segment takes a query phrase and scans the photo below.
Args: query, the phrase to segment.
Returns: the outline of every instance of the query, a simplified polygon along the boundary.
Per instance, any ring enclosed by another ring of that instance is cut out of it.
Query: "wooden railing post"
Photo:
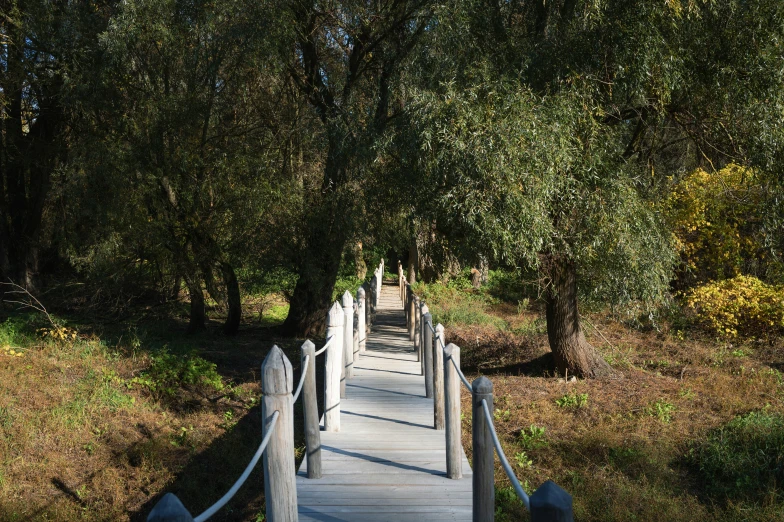
[[[415,313],[415,296],[412,289],[410,284],[407,285],[408,297],[408,326],[409,340],[413,342],[414,341]]]
[[[322,477],[321,464],[321,455],[320,432],[316,386],[316,366],[315,345],[307,339],[301,348],[301,368],[307,356],[309,359],[308,366],[303,377],[302,400],[304,416],[304,428],[306,447],[307,469],[307,475],[309,479],[317,479]]]
[[[573,522],[574,518],[573,515],[572,496],[552,481],[549,480],[542,484],[530,498],[531,522]]]
[[[353,347],[354,343],[353,332],[353,297],[347,289],[342,296],[342,302],[344,317],[344,369],[345,379],[341,388],[345,391],[345,385],[347,380],[353,377]],[[342,397],[345,398],[345,392]]]
[[[445,417],[446,461],[447,477],[451,479],[462,479],[462,455],[461,432],[461,411],[460,390],[461,382],[453,362],[460,368],[460,348],[456,345],[451,343],[444,349],[444,370],[445,380],[444,384],[445,396]]]
[[[352,307],[353,312],[352,315],[353,338],[352,355],[352,370],[351,377],[353,377],[353,370],[357,363],[359,358],[359,304],[357,300],[353,298]]]
[[[383,284],[384,270],[384,261],[382,257],[378,268],[377,279],[377,307],[380,306],[380,302],[381,292]]]
[[[444,326],[439,323],[435,328],[436,334],[433,343],[433,352],[434,356],[433,361],[434,401],[434,426],[436,430],[444,430],[444,383],[443,348],[445,344]]]
[[[423,313],[423,325],[422,329],[423,335],[423,349],[425,372],[424,370],[426,398],[434,398],[433,359],[433,333],[431,329],[432,325],[432,317],[426,304],[422,307]]]
[[[264,483],[266,507],[266,519],[272,522],[296,522],[298,518],[295,472],[293,413],[293,377],[291,364],[280,348],[274,345],[261,366],[262,392],[262,419],[264,435],[269,428],[274,412],[279,412],[279,416],[263,456]]]
[[[403,305],[405,303],[404,296],[403,291],[404,293],[404,280],[402,264],[400,260],[398,260],[398,285],[399,297]]]
[[[341,369],[344,365],[343,342],[344,314],[337,300],[330,309],[327,319],[327,339],[334,336],[333,342],[326,350],[325,372],[324,415],[324,431],[335,432],[340,431],[340,395]]]
[[[376,310],[377,296],[376,294],[377,290],[377,278],[375,274],[371,280],[369,287],[370,291],[370,317],[369,324],[373,324],[375,321]]]
[[[363,353],[366,349],[366,294],[364,288],[360,287],[357,291],[358,313],[358,323],[359,351]]]
[[[364,282],[362,286],[365,298],[365,334],[365,338],[371,331],[371,326],[370,322],[371,318],[370,305],[370,286],[368,282]]]
[[[473,470],[473,521],[478,522],[492,522],[494,518],[494,449],[490,427],[484,413],[482,401],[485,401],[491,414],[493,413],[493,384],[485,375],[473,380],[472,387],[472,438]]]
[[[414,325],[414,348],[417,355],[417,361],[420,361],[422,370],[423,368],[423,363],[421,355],[421,316],[420,299],[418,296],[414,296],[414,315],[413,319]]]
[[[177,497],[172,493],[166,493],[154,507],[147,517],[147,522],[193,522],[194,518],[188,511]]]

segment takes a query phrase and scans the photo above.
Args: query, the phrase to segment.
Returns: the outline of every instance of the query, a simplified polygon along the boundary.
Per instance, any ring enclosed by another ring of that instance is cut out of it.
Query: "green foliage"
[[[453,325],[482,325],[493,326],[501,330],[506,329],[506,322],[488,312],[488,299],[486,295],[473,293],[470,289],[470,284],[460,278],[451,279],[447,284],[439,283],[427,284],[417,283],[414,290],[430,305],[435,325],[441,323],[446,327]]]
[[[29,345],[35,338],[28,333],[24,333],[31,327],[24,317],[16,317],[10,317],[0,324],[0,346],[25,347]]]
[[[532,281],[524,281],[524,275],[519,269],[511,270],[497,269],[499,270],[488,270],[488,282],[480,288],[481,292],[487,294],[500,301],[512,303],[519,303],[536,296],[536,283]]]
[[[524,468],[529,468],[533,466],[533,462],[525,452],[521,451],[514,455],[515,460],[519,467]]]
[[[226,387],[221,376],[217,371],[216,365],[194,354],[179,355],[171,353],[165,348],[158,353],[150,357],[152,363],[141,375],[132,379],[130,384],[140,384],[147,388],[156,399],[172,400],[178,396],[182,388],[191,388],[205,395],[223,391]]]
[[[523,504],[512,486],[496,488],[495,493],[495,520],[499,522],[511,522],[515,520],[520,520],[520,516],[524,510]]]
[[[362,285],[363,281],[362,281],[354,275],[346,275],[348,276],[339,277],[336,281],[334,286],[332,299],[340,301],[344,293],[348,290],[352,297],[356,299],[356,290]]]
[[[545,434],[546,428],[542,426],[537,426],[532,423],[528,429],[523,428],[518,436],[518,441],[522,448],[529,450],[533,450],[542,448],[548,446],[548,441]]]
[[[283,323],[287,316],[290,308],[288,304],[278,304],[264,309],[260,322],[264,326],[275,326]]]
[[[754,277],[741,275],[727,280],[708,283],[686,293],[686,303],[695,313],[695,322],[705,329],[723,337],[752,336],[761,336],[780,331],[784,326],[784,289],[766,284]]]
[[[689,461],[698,471],[710,494],[719,499],[741,499],[760,500],[774,496],[781,500],[781,485],[784,481],[784,417],[779,414],[762,411],[756,411],[736,417],[725,425],[710,432],[704,442],[694,445],[689,453]]]
[[[243,284],[243,288],[247,293],[252,295],[281,294],[288,297],[293,291],[298,278],[297,274],[288,268],[280,266],[267,269],[252,270],[247,268],[238,271],[238,277]]]
[[[762,277],[773,268],[770,254],[765,247],[765,239],[763,231],[764,208],[761,204],[764,194],[759,177],[751,169],[731,164],[717,171],[709,172],[700,168],[693,171],[675,184],[667,204],[668,219],[674,229],[682,259],[682,267],[680,272],[680,285],[700,283],[730,278],[742,274],[751,274]]]
[[[581,393],[571,392],[555,400],[556,405],[562,408],[578,409],[587,406],[588,400],[588,393]]]
[[[647,415],[648,415],[656,418],[663,423],[667,424],[672,420],[672,416],[676,409],[673,404],[663,399],[659,399],[644,409]]]

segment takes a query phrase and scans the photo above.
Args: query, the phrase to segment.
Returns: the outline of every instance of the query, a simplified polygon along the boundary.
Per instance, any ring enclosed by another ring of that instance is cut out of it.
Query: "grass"
[[[299,341],[275,337],[251,315],[238,336],[230,339],[219,333],[220,318],[201,336],[185,336],[183,323],[163,316],[119,323],[94,323],[83,317],[55,318],[68,335],[50,335],[51,326],[36,315],[10,313],[0,320],[0,521],[54,520],[142,521],[163,492],[173,491],[195,516],[223,495],[241,473],[260,441],[259,365],[273,343],[282,347],[292,362],[298,380]],[[211,520],[256,520],[263,511],[264,500],[260,465],[232,502]],[[278,298],[262,313],[262,324],[280,324],[289,306]],[[302,439],[302,429],[295,427],[296,436]],[[301,422],[301,412],[295,412],[296,422]]]
[[[447,341],[460,345],[462,365],[469,379],[486,374],[494,383],[496,429],[517,476],[529,493],[550,478],[573,495],[576,521],[738,521],[771,522],[784,520],[784,499],[782,495],[784,392],[783,339],[718,341],[682,324],[637,329],[597,310],[587,316],[591,325],[584,328],[587,338],[623,378],[614,380],[569,382],[553,374],[541,303],[518,291],[502,293],[496,288],[475,290],[465,281],[448,285],[420,285],[420,289],[435,316],[451,318],[446,328]],[[504,471],[496,467],[496,520],[528,520],[525,508],[515,499]],[[463,392],[463,444],[469,455],[471,446],[470,397]],[[482,316],[451,313],[479,302]]]

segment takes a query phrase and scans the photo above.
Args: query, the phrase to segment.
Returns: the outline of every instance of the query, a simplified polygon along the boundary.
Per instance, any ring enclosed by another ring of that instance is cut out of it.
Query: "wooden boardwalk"
[[[432,520],[469,521],[472,517],[471,469],[463,454],[463,478],[455,481],[445,477],[445,434],[433,428],[433,401],[425,397],[424,378],[405,327],[405,317],[396,286],[382,286],[378,312],[364,352],[355,366],[354,378],[347,382],[346,397],[341,403],[341,431],[337,433],[321,432],[323,478],[310,480],[306,476],[306,458],[302,462],[297,477],[299,521],[359,521],[398,522]]]

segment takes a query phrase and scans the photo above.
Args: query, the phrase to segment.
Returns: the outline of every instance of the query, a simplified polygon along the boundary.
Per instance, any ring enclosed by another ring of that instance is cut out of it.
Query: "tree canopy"
[[[241,322],[242,275],[284,268],[296,273],[285,330],[305,336],[320,330],[344,259],[361,259],[364,244],[408,258],[410,274],[432,279],[458,265],[490,263],[536,271],[547,308],[548,332],[559,370],[597,377],[610,371],[581,335],[577,296],[638,312],[651,309],[676,287],[694,284],[681,263],[700,249],[694,237],[716,237],[720,219],[723,233],[744,233],[755,245],[733,250],[733,256],[768,256],[770,269],[739,263],[705,270],[709,278],[748,273],[775,280],[782,246],[784,71],[784,8],[779,1],[615,0],[459,1],[442,4],[421,0],[387,2],[146,0],[106,2],[7,1],[0,23],[2,138],[0,197],[0,274],[31,289],[44,289],[60,276],[130,281],[166,298],[178,298],[182,284],[187,289],[191,331],[205,327],[206,295],[227,307],[226,332],[235,333]],[[699,208],[714,219],[714,230],[687,237],[681,229]],[[717,208],[701,205],[711,191],[698,178],[733,184]],[[735,204],[741,192],[754,198]]]

